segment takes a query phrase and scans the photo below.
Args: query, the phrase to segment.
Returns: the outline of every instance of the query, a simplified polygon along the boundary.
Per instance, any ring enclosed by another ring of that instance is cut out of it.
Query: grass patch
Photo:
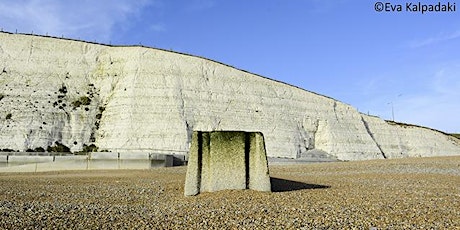
[[[73,102],[72,101],[72,106],[75,108],[77,108],[83,105],[90,105],[91,101],[91,99],[90,98],[86,96],[83,96],[81,97],[77,100]]]
[[[426,129],[437,132],[441,133],[445,135],[448,135],[453,136],[459,138],[460,138],[460,137],[454,135],[459,135],[457,134],[452,134],[446,133],[442,131],[431,128],[418,125],[410,124],[399,122],[392,121],[388,120],[385,120],[386,123],[392,125],[396,125],[404,128],[408,128],[413,127]]]

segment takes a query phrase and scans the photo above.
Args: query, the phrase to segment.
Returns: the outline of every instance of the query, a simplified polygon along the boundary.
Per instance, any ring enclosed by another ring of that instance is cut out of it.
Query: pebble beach
[[[270,165],[272,192],[260,192],[248,190],[228,190],[188,197],[183,196],[186,167],[158,168],[146,170],[64,171],[40,173],[0,173],[0,229],[344,229],[460,229],[460,157],[436,157],[432,158],[413,158],[348,162],[311,163],[290,165]]]

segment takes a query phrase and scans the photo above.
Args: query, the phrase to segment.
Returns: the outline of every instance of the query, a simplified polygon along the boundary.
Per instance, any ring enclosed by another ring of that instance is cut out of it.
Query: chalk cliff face
[[[19,34],[0,33],[0,149],[24,150],[52,146],[57,142],[64,144],[74,151],[80,151],[84,145],[94,144],[101,149],[122,152],[151,152],[188,154],[193,131],[217,131],[221,130],[255,132],[262,132],[265,137],[267,156],[274,157],[300,158],[315,150],[342,160],[353,160],[415,156],[460,155],[460,141],[442,133],[419,127],[392,125],[378,118],[364,115],[352,107],[339,101],[259,76],[213,61],[198,57],[145,47],[115,47],[70,40]]]

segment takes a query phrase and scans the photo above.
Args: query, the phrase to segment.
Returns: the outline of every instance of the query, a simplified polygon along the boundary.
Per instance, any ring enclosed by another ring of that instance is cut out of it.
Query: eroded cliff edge
[[[0,149],[26,150],[54,146],[57,142],[69,147],[73,151],[80,151],[84,145],[94,144],[104,150],[123,152],[161,152],[187,154],[193,130],[202,131],[227,130],[254,132],[261,132],[265,135],[267,154],[271,157],[299,158],[313,152],[319,152],[343,160],[353,160],[415,156],[460,155],[460,140],[433,130],[421,127],[390,124],[378,118],[361,114],[355,108],[330,98],[237,69],[208,59],[156,49],[143,47],[117,47],[70,40],[20,34],[0,33]]]

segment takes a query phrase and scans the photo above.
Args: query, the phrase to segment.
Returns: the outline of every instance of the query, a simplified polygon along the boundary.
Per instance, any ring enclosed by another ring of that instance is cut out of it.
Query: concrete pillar
[[[271,191],[269,174],[263,136],[261,133],[251,133],[235,131],[226,131],[204,132],[195,131],[192,136],[192,143],[190,148],[188,165],[184,190],[185,195],[195,195],[201,192],[210,192],[228,189],[251,189],[261,191]]]
[[[249,181],[248,188],[253,190],[262,191],[271,191],[271,187],[268,167],[268,163],[266,155],[264,140],[262,133],[250,133],[251,137],[250,139],[249,164]]]
[[[193,132],[192,136],[192,140],[189,152],[186,179],[184,190],[185,195],[195,195],[200,192],[202,171],[201,146],[202,136],[201,132]]]
[[[198,132],[199,136],[198,143],[201,147],[197,150],[199,150],[201,154],[199,159],[201,163],[201,175],[199,175],[200,179],[200,185],[198,188],[198,193],[201,191],[210,191],[212,186],[211,181],[212,174],[211,163],[211,153],[210,144],[211,136],[209,132]]]
[[[227,189],[246,189],[245,141],[245,132],[211,132],[210,153],[210,172],[209,181],[210,185],[207,190],[201,190],[212,192]]]

